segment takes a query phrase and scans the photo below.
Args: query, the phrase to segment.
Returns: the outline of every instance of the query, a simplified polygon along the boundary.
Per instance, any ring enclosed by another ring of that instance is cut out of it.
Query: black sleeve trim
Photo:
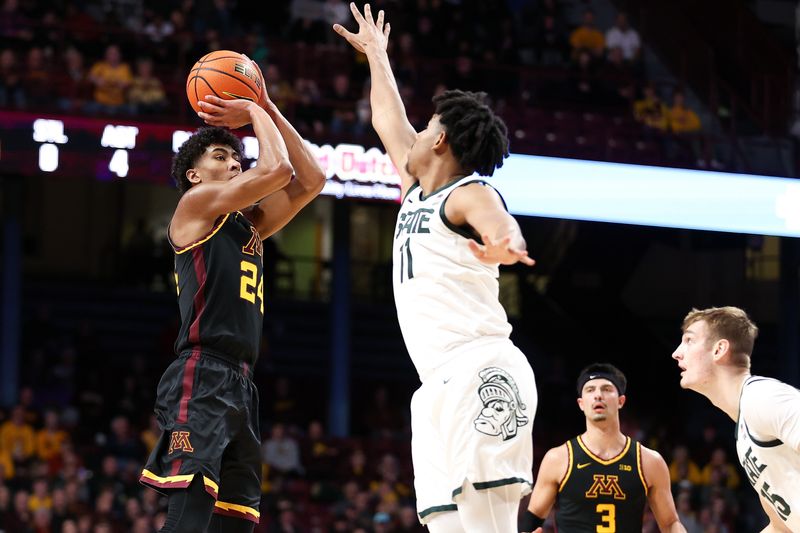
[[[405,202],[406,198],[408,197],[410,193],[420,186],[418,181],[415,181],[409,188],[404,195],[401,200],[401,204]]]
[[[455,233],[469,239],[475,239],[478,243],[483,244],[481,237],[472,227],[467,224],[460,226],[454,224],[445,216],[445,208],[446,202],[450,195],[454,191],[450,191],[441,204],[439,212],[442,220],[446,227]],[[481,179],[475,179],[464,182],[453,188],[453,190],[474,183],[479,183],[485,186],[491,187],[500,198],[504,208],[508,211],[507,206],[502,196],[492,185]]]

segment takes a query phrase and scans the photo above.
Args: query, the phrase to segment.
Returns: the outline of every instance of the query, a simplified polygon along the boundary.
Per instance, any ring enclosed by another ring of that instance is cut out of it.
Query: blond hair
[[[714,342],[724,339],[730,343],[731,359],[734,365],[749,368],[751,355],[754,347],[754,342],[758,335],[758,328],[748,316],[744,310],[732,306],[714,307],[700,310],[693,308],[683,320],[682,329],[683,333],[693,324],[703,320],[707,325],[709,331],[708,342]]]

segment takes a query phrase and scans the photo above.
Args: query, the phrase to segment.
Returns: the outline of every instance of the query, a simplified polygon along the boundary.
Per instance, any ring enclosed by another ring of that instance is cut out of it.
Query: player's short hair
[[[208,147],[213,144],[225,145],[229,146],[241,157],[243,150],[241,140],[225,128],[217,127],[203,127],[187,139],[179,148],[172,161],[171,174],[181,194],[189,190],[193,185],[186,176],[186,172],[197,164],[198,159],[202,156]]]
[[[758,328],[743,309],[731,306],[715,307],[700,310],[693,308],[684,318],[682,326],[683,333],[693,324],[703,320],[707,325],[709,333],[707,340],[711,343],[724,339],[730,343],[732,362],[737,366],[750,368],[750,358],[754,346],[754,342],[758,335]]]
[[[577,393],[578,397],[582,396],[583,386],[589,381],[593,379],[606,379],[612,383],[616,388],[619,396],[625,395],[627,380],[623,372],[613,365],[608,363],[594,363],[585,367],[579,374],[577,382]]]
[[[431,99],[435,106],[435,112],[445,130],[453,154],[464,172],[475,173],[484,176],[491,176],[495,169],[503,166],[503,159],[509,155],[508,129],[502,119],[496,115],[486,103],[487,95],[483,92],[476,93],[457,90],[449,90]]]

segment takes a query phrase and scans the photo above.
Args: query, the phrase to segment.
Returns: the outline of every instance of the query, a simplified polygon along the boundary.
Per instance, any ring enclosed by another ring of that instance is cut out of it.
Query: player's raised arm
[[[281,229],[306,205],[322,191],[326,178],[313,153],[296,130],[280,112],[276,105],[271,101],[264,85],[262,91],[258,103],[267,113],[274,123],[285,143],[290,163],[294,170],[294,177],[285,186],[262,199],[255,205],[246,210],[245,213],[258,230],[263,240]],[[235,127],[244,120],[236,111],[217,104],[223,100],[211,99],[203,106],[205,111],[199,114],[207,124],[217,126]],[[251,62],[262,78],[261,70],[256,63]]]
[[[473,240],[469,244],[471,251],[477,258],[486,263],[510,265],[519,262],[532,266],[535,261],[528,256],[526,244],[517,221],[507,212],[499,195],[493,188],[479,183],[473,183],[458,188],[452,192],[445,206],[445,213],[449,221],[456,226],[468,225],[482,238],[482,245]]]
[[[565,445],[550,449],[543,457],[528,507],[521,518],[519,531],[526,533],[541,531],[542,524],[552,509],[557,499],[559,485],[566,474],[568,467],[568,452]]]
[[[671,491],[669,471],[664,459],[657,452],[641,446],[642,458],[642,469],[644,477],[648,484],[648,502],[661,531],[667,533],[685,533],[686,529],[680,522]]]
[[[366,54],[371,72],[371,88],[370,99],[372,111],[372,123],[401,177],[401,190],[403,197],[415,180],[405,169],[407,155],[416,138],[416,132],[409,122],[386,51],[390,29],[390,23],[384,23],[384,11],[379,11],[377,20],[373,20],[370,4],[365,4],[363,16],[354,3],[350,3],[350,8],[358,24],[358,32],[353,34],[340,25],[334,25],[333,29],[344,38],[357,50]]]
[[[264,110],[255,103],[247,100],[223,100],[209,95],[206,102],[201,103],[202,109],[210,109],[212,105],[224,109],[230,110],[235,116],[232,120],[238,121],[240,127],[245,119],[252,124],[259,146],[259,156],[254,166],[242,172],[241,163],[235,155],[230,163],[231,172],[240,171],[231,180],[205,181],[193,187],[185,194],[176,210],[176,217],[183,216],[184,212],[195,214],[200,217],[213,219],[223,214],[246,208],[286,185],[291,178],[293,170],[290,163],[285,143],[276,125]],[[187,174],[195,171],[191,168],[186,175],[191,182],[194,177]],[[199,113],[202,119],[205,113]],[[220,158],[222,154],[213,157]]]
[[[274,121],[286,142],[289,158],[295,172],[294,178],[284,187],[268,196],[246,213],[258,230],[263,239],[280,230],[306,205],[319,195],[325,185],[326,177],[310,148],[295,129],[281,113],[272,101],[268,101],[265,108]]]

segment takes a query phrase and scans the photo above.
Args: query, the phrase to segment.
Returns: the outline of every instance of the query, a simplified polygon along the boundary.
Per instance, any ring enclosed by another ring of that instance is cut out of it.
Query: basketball
[[[201,111],[197,101],[204,100],[205,96],[211,94],[223,99],[245,99],[258,102],[263,84],[259,71],[245,55],[236,52],[227,50],[218,50],[205,55],[198,60],[191,69],[187,78],[186,89],[188,100],[195,112]]]

